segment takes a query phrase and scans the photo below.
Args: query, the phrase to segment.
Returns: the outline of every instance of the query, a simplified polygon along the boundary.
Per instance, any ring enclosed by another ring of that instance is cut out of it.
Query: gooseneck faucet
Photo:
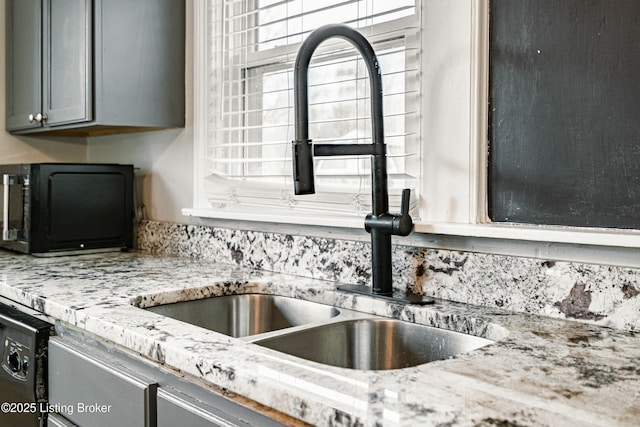
[[[400,214],[392,214],[388,212],[388,198],[386,148],[384,140],[382,82],[381,71],[377,57],[371,45],[364,36],[347,25],[339,24],[330,24],[321,27],[312,32],[302,44],[296,58],[294,73],[295,139],[292,143],[294,190],[296,195],[311,194],[315,193],[313,160],[313,156],[371,155],[372,167],[372,212],[365,217],[365,229],[371,234],[372,260],[372,289],[359,285],[338,287],[338,289],[384,297],[393,297],[392,274],[392,250],[391,235],[408,236],[413,228],[413,222],[409,212],[410,189],[403,189]],[[313,144],[308,134],[309,123],[308,110],[308,69],[313,53],[322,42],[333,37],[338,37],[349,41],[360,53],[368,69],[371,94],[372,144]],[[399,300],[415,303],[432,303],[433,299],[407,295]]]

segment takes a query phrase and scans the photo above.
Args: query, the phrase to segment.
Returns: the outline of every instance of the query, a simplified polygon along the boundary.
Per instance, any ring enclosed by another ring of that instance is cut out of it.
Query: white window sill
[[[345,217],[344,215],[322,215],[312,212],[299,212],[293,211],[285,213],[274,211],[271,212],[263,207],[255,208],[261,212],[252,211],[230,210],[221,209],[217,210],[202,208],[186,208],[182,209],[183,215],[200,218],[227,220],[236,221],[250,221],[264,223],[298,225],[309,225],[326,227],[345,228],[356,228],[363,229],[364,225],[363,221],[365,214],[361,216]],[[273,230],[264,230],[267,231],[275,231]]]
[[[417,222],[413,231],[418,234],[431,234],[461,237],[495,239],[516,241],[537,242],[570,244],[628,248],[640,248],[640,230],[623,230],[600,228],[512,224],[470,224],[438,223],[430,224]],[[280,212],[272,212],[262,209],[260,213],[247,211],[227,210],[218,210],[199,208],[183,208],[183,215],[199,218],[233,221],[252,222],[299,226],[339,228],[357,230],[364,230],[364,215],[351,217],[324,215],[311,212],[289,212],[284,215]],[[275,225],[273,230],[264,231],[278,231]],[[314,232],[309,234],[318,234]]]
[[[455,224],[441,223],[439,224],[416,224],[415,232],[422,233],[469,237],[500,239],[536,242],[547,242],[571,244],[632,248],[640,248],[640,230],[629,230],[601,228],[593,228],[558,226],[511,224]]]

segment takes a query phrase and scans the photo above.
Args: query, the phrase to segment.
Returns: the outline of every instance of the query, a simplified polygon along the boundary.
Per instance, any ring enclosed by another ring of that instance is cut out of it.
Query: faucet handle
[[[406,188],[402,190],[401,201],[401,215],[409,215],[409,211],[410,201],[411,190],[408,188]]]
[[[407,188],[402,190],[401,203],[401,209],[400,216],[395,216],[393,222],[393,230],[392,234],[396,235],[405,236],[409,235],[413,228],[413,222],[411,217],[409,213],[410,205],[410,200],[411,190]]]
[[[383,231],[388,234],[402,236],[407,236],[413,231],[413,222],[409,213],[410,197],[410,189],[405,189],[402,191],[401,206],[401,213],[386,213],[376,216],[371,213],[366,216],[365,221],[365,230],[370,233],[372,229],[384,230]]]

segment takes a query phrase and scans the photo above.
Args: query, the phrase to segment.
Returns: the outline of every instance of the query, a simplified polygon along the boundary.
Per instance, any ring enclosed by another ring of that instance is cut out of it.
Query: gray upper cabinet
[[[6,122],[7,130],[15,134],[38,133],[85,136],[168,128],[184,126],[185,0],[11,0],[7,0],[7,25]]]
[[[42,9],[40,5],[41,0],[9,0],[7,4],[6,24],[7,34],[7,51],[6,74],[7,78],[6,97],[7,130],[29,129],[40,126],[35,121],[29,122],[28,117],[41,108],[42,81],[41,77],[42,65]]]

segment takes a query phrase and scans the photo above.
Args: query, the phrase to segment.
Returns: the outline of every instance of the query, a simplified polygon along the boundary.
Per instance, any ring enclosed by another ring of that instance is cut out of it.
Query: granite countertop
[[[425,307],[406,306],[335,291],[335,283],[182,258],[161,257],[139,253],[119,253],[51,258],[39,258],[0,251],[0,294],[157,361],[313,425],[340,426],[440,426],[593,426],[636,425],[640,412],[640,338],[631,333],[588,324],[506,312],[444,301]],[[409,368],[389,371],[359,371],[316,364],[149,312],[136,307],[228,294],[252,292],[283,295],[469,333],[498,341],[494,344],[454,358]]]

